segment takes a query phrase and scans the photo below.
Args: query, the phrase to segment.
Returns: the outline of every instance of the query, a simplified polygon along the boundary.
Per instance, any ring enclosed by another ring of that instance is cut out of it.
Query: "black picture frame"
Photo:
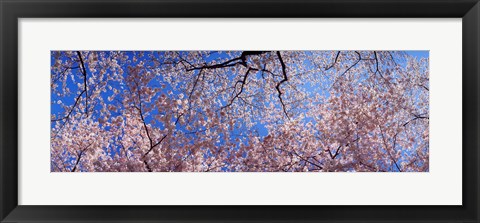
[[[80,0],[0,0],[1,38],[0,63],[1,72],[0,81],[0,222],[479,222],[479,136],[479,58],[480,6],[477,0],[275,0],[145,0],[141,1],[129,0],[108,1]],[[94,18],[147,17],[210,17],[214,18],[237,17],[273,17],[319,17],[424,18],[440,18],[451,17],[462,18],[462,59],[462,90],[463,170],[462,175],[463,205],[459,206],[30,206],[18,205],[18,130],[18,88],[18,18],[74,18],[76,17]]]

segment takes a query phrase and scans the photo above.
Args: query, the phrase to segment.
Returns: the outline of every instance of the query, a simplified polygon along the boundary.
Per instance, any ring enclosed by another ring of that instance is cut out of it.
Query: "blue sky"
[[[429,51],[427,50],[417,50],[413,51],[404,51],[408,54],[418,58],[428,58],[429,56]]]

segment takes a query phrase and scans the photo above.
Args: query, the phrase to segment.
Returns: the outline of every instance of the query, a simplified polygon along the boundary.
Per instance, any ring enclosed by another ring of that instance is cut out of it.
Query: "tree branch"
[[[238,65],[242,65],[246,67],[247,67],[247,63],[246,62],[247,56],[255,55],[259,55],[269,52],[267,51],[243,51],[241,55],[238,57],[231,59],[219,64],[208,65],[204,65],[199,67],[195,67],[188,69],[185,70],[188,71],[196,70],[209,69],[214,69],[221,68],[230,67]]]
[[[248,68],[248,69],[244,75],[242,80],[237,81],[234,86],[234,92],[236,92],[236,87],[240,82],[241,86],[240,91],[237,93],[235,95],[230,101],[227,105],[224,106],[220,109],[223,109],[232,105],[235,99],[239,97],[239,96],[243,91],[244,87],[246,83],[247,78],[250,72],[250,71],[254,70],[252,68]]]
[[[417,85],[423,88],[428,91],[430,91],[428,90],[430,89],[425,86],[421,84]]]
[[[71,171],[71,172],[75,172],[78,164],[79,164],[81,158],[84,153],[90,146],[91,145],[93,144],[93,142],[91,143],[83,149],[82,149],[78,155],[77,159],[74,166]]]
[[[398,164],[396,159],[392,156],[390,149],[388,147],[385,137],[383,133],[382,127],[379,124],[380,131],[382,132],[380,132],[385,148],[385,149],[390,157],[394,163],[394,164],[399,171],[399,172],[403,172],[402,171]],[[395,134],[393,143],[394,147],[396,143],[396,137],[398,133],[396,134]],[[394,148],[391,149],[394,150]]]
[[[340,54],[340,51],[337,51],[337,52],[334,62],[329,66],[325,68],[325,72],[326,71],[334,67],[335,63],[336,64]]]
[[[85,106],[86,104],[85,111],[87,118],[88,116],[88,97],[87,80],[87,75],[85,67],[82,56],[80,51],[77,51],[77,54],[80,60],[82,69],[82,72],[84,76],[84,91],[86,95],[85,98]]]
[[[142,108],[142,101],[140,93],[138,84],[135,82],[137,90],[137,92],[139,103],[139,107],[135,106],[134,107],[138,110],[140,114],[141,120],[145,129],[146,134],[149,141],[150,148],[147,151],[142,157],[144,158],[144,163],[146,167],[149,172],[152,172],[152,170],[148,163],[145,159],[146,156],[168,136],[168,133],[163,136],[158,142],[154,144],[151,136],[145,121]]]
[[[428,119],[430,118],[426,116],[422,116],[414,114],[413,113],[414,117],[414,118],[410,120],[403,124],[404,127],[410,123],[418,119]]]
[[[357,51],[354,52],[358,55],[358,58],[356,62],[351,66],[344,71],[340,76],[341,76],[345,75],[348,71],[357,65],[362,59],[361,54]]]
[[[277,83],[276,88],[276,89],[278,93],[278,97],[282,105],[283,111],[287,118],[289,118],[285,105],[281,96],[283,94],[280,88],[283,83],[287,81],[288,81],[288,77],[286,73],[286,67],[284,62],[280,53],[280,51],[277,51],[276,53],[278,57],[281,64],[283,76],[283,79],[279,82]]]

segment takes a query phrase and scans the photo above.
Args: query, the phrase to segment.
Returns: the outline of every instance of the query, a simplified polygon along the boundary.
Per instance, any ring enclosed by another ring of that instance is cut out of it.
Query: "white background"
[[[19,187],[19,205],[108,205],[241,204],[262,204],[383,205],[462,205],[461,165],[462,161],[461,64],[461,19],[19,19],[19,26]],[[430,50],[430,172],[426,173],[50,173],[50,50],[274,50]]]

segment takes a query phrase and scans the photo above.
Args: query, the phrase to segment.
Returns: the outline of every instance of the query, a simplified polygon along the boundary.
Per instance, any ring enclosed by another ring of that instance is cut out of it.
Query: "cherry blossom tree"
[[[401,51],[151,51],[51,51],[51,171],[58,172],[138,172],[142,171],[159,172],[181,171],[194,172],[284,172],[316,171],[325,172],[365,171],[370,172],[429,172],[429,58],[418,58]]]

